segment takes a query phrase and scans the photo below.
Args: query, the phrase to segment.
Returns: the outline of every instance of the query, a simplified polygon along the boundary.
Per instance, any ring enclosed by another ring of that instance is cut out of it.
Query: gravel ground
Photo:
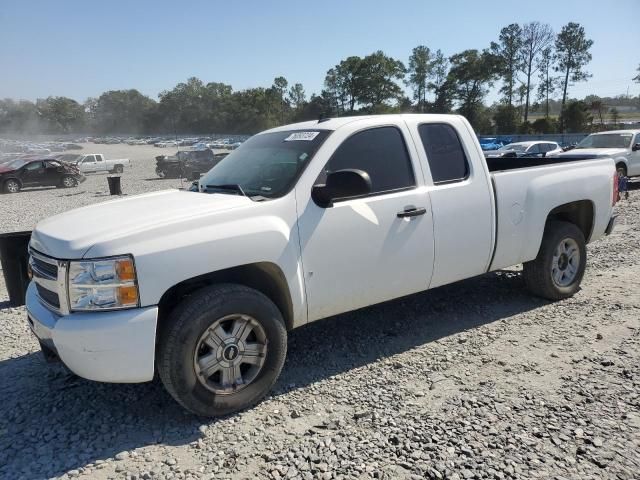
[[[629,479],[640,478],[640,233],[640,189],[633,190],[629,201],[620,204],[621,223],[613,235],[590,246],[589,263],[582,290],[571,299],[553,304],[527,296],[517,269],[494,273],[309,325],[290,334],[289,357],[279,382],[269,398],[246,412],[216,420],[204,420],[187,414],[166,394],[158,382],[138,385],[97,384],[68,375],[60,366],[46,366],[26,325],[24,308],[10,308],[0,279],[0,328],[5,337],[0,345],[0,478],[182,479],[189,478],[274,479],[420,479]],[[153,178],[152,162],[147,159],[124,177]],[[48,189],[44,192],[1,197],[0,203],[30,196],[41,205],[41,197],[68,193]],[[12,204],[12,226],[27,227],[26,210],[14,211],[21,204]],[[100,178],[84,197],[77,201],[90,203],[106,181]],[[172,184],[172,180],[136,183],[153,189]],[[69,209],[75,197],[61,197]],[[47,204],[45,216],[58,207]],[[124,182],[125,192],[135,184]]]

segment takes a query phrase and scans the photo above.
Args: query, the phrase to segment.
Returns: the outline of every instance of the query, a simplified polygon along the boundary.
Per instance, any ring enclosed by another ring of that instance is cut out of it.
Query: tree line
[[[322,92],[308,96],[301,83],[290,83],[285,77],[277,77],[270,88],[259,87],[236,91],[230,85],[215,82],[207,83],[193,77],[169,90],[161,92],[156,101],[134,89],[109,91],[80,103],[67,97],[49,97],[35,101],[0,99],[0,131],[30,133],[60,133],[77,132],[101,134],[126,133],[235,133],[250,134],[284,123],[343,115],[403,112],[455,113],[463,114],[480,133],[546,133],[570,131],[583,131],[593,125],[595,117],[604,125],[603,110],[608,114],[606,102],[592,95],[589,101],[569,100],[569,87],[590,77],[586,67],[591,60],[590,50],[593,44],[580,24],[569,22],[556,35],[549,25],[538,22],[522,24],[513,23],[501,29],[497,40],[482,50],[469,49],[447,57],[443,52],[421,44],[413,49],[406,64],[379,51],[363,56],[349,56],[327,71]],[[484,103],[490,90],[499,81],[500,100],[489,107]],[[543,115],[531,122],[533,111]],[[633,80],[640,83],[640,73]],[[640,95],[634,103],[640,105]]]

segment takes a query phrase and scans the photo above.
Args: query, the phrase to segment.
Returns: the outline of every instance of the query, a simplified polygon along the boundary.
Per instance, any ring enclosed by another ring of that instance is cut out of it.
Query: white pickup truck
[[[565,158],[579,157],[584,158],[594,158],[609,157],[613,158],[616,165],[617,170],[624,175],[629,177],[640,176],[640,130],[617,130],[590,134],[577,144],[575,148],[559,155]]]
[[[552,300],[567,298],[577,292],[586,267],[586,244],[608,234],[615,224],[616,172],[611,158],[577,161],[538,159],[485,159],[472,128],[463,117],[444,115],[385,115],[321,120],[280,127],[254,136],[204,175],[191,190],[166,190],[85,207],[41,221],[33,232],[30,245],[32,278],[26,298],[28,321],[47,356],[58,358],[78,376],[102,382],[146,382],[157,372],[171,395],[190,411],[206,416],[231,413],[259,401],[276,382],[286,357],[287,331],[317,320],[524,262],[524,279],[532,293]]]
[[[83,155],[80,155],[78,159],[74,161],[82,173],[108,172],[113,173],[123,173],[124,167],[130,165],[129,159],[114,159],[108,160],[104,158],[104,155],[100,154],[87,154]]]

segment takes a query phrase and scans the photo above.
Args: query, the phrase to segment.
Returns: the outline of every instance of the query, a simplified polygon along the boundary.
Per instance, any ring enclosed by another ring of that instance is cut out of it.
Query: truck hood
[[[155,229],[159,233],[169,230],[174,232],[180,229],[181,224],[213,215],[219,212],[253,204],[252,200],[245,197],[225,194],[206,194],[181,190],[165,190],[92,205],[69,211],[46,219],[38,223],[32,234],[30,246],[42,253],[60,259],[81,259],[93,245],[132,236],[144,232],[148,234]]]
[[[564,156],[569,156],[573,154],[577,155],[592,155],[595,157],[611,157],[625,155],[627,152],[627,150],[622,148],[589,148],[585,149],[573,149],[561,154]]]

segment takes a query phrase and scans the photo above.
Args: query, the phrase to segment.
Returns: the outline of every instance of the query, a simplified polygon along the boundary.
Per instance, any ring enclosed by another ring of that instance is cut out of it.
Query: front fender
[[[306,311],[295,207],[295,203],[278,200],[255,205],[256,214],[250,215],[232,211],[222,212],[207,218],[188,219],[177,225],[163,225],[150,230],[145,230],[101,244],[93,245],[85,255],[87,259],[129,253],[134,256],[142,306],[157,305],[163,294],[176,284],[195,277],[243,265],[266,262],[276,264],[285,275],[291,298],[294,323],[306,322]]]

